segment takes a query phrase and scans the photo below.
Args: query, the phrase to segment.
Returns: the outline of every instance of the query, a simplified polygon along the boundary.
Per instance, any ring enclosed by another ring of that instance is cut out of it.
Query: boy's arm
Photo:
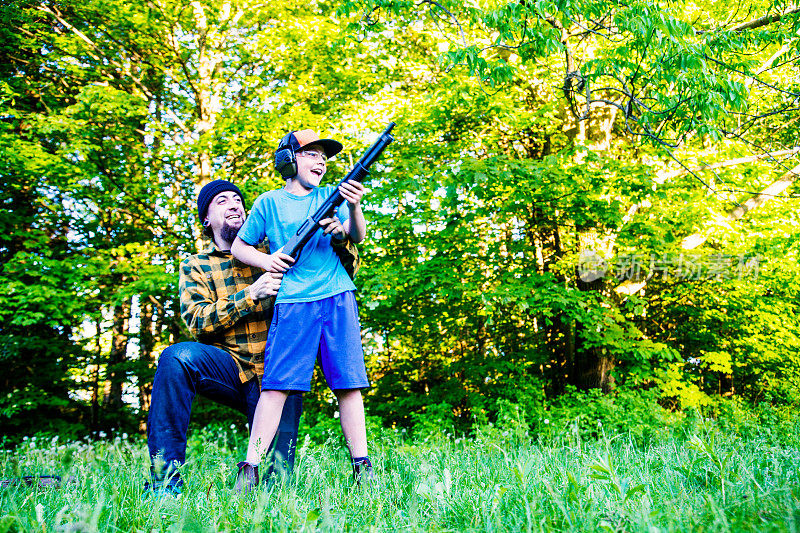
[[[237,236],[234,241],[231,248],[231,252],[234,257],[240,261],[251,266],[257,267],[269,272],[284,272],[289,269],[294,261],[292,257],[284,253],[280,250],[272,254],[268,254],[259,251],[253,246],[247,243]]]
[[[339,187],[339,192],[347,201],[349,212],[349,219],[345,221],[343,225],[352,242],[357,243],[362,242],[366,235],[366,224],[363,212],[361,208],[360,202],[365,192],[363,184],[353,180],[342,183]]]

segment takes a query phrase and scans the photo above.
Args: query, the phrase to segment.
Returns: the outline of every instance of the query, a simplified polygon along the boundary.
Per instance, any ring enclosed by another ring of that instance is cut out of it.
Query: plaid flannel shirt
[[[221,251],[213,242],[210,248],[187,258],[180,264],[180,299],[181,315],[192,335],[200,342],[218,347],[230,353],[237,365],[241,382],[245,382],[263,374],[263,363],[268,327],[271,322],[275,296],[254,302],[247,288],[265,272],[261,269],[249,266],[235,259],[229,251]],[[360,263],[357,250],[348,240],[345,244],[334,246],[346,270],[353,277]],[[260,245],[259,250],[269,254],[268,247]]]

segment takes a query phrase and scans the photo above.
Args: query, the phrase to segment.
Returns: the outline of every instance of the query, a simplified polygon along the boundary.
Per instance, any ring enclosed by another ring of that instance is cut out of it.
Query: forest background
[[[496,2],[358,0],[340,3],[219,1],[6,0],[0,13],[0,332],[0,429],[7,445],[37,432],[65,436],[142,431],[155,367],[161,349],[189,337],[178,313],[177,264],[204,245],[194,203],[200,186],[217,177],[237,182],[249,200],[283,183],[272,168],[273,147],[286,131],[308,127],[342,140],[346,150],[330,163],[329,178],[337,181],[390,120],[397,123],[394,142],[373,170],[365,203],[370,232],[361,249],[364,262],[357,279],[364,343],[373,386],[365,398],[372,423],[413,431],[467,433],[474,425],[512,418],[534,432],[565,418],[591,432],[600,424],[646,436],[669,428],[690,413],[777,424],[791,418],[800,397],[797,210],[800,7],[783,1],[637,1],[575,0]],[[307,430],[327,425],[337,407],[318,376],[305,404]],[[245,423],[221,407],[197,402],[194,425]]]

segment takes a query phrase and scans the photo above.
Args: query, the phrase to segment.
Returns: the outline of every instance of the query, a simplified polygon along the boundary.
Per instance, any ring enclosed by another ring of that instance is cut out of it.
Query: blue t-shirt
[[[273,253],[285,245],[307,218],[314,214],[331,193],[335,190],[335,186],[316,187],[307,196],[297,196],[282,189],[267,192],[258,197],[238,235],[246,243],[255,246],[268,239],[270,249]],[[285,274],[275,303],[287,303],[317,301],[347,291],[355,290],[355,286],[345,270],[330,243],[331,237],[318,230],[305,245],[297,260]],[[337,216],[343,222],[349,218],[347,203],[343,202],[337,210]]]

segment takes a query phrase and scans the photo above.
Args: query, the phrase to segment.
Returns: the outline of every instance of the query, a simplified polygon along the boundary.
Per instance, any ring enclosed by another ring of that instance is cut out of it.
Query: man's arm
[[[250,286],[224,298],[216,298],[215,293],[200,265],[193,256],[183,261],[180,267],[180,293],[181,315],[192,335],[196,338],[220,332],[230,327],[240,319],[256,310],[260,298],[265,307],[272,306],[273,302],[271,296],[275,296],[280,285],[280,279],[276,279],[269,273],[264,274]],[[224,273],[221,275],[234,275],[231,273]]]

